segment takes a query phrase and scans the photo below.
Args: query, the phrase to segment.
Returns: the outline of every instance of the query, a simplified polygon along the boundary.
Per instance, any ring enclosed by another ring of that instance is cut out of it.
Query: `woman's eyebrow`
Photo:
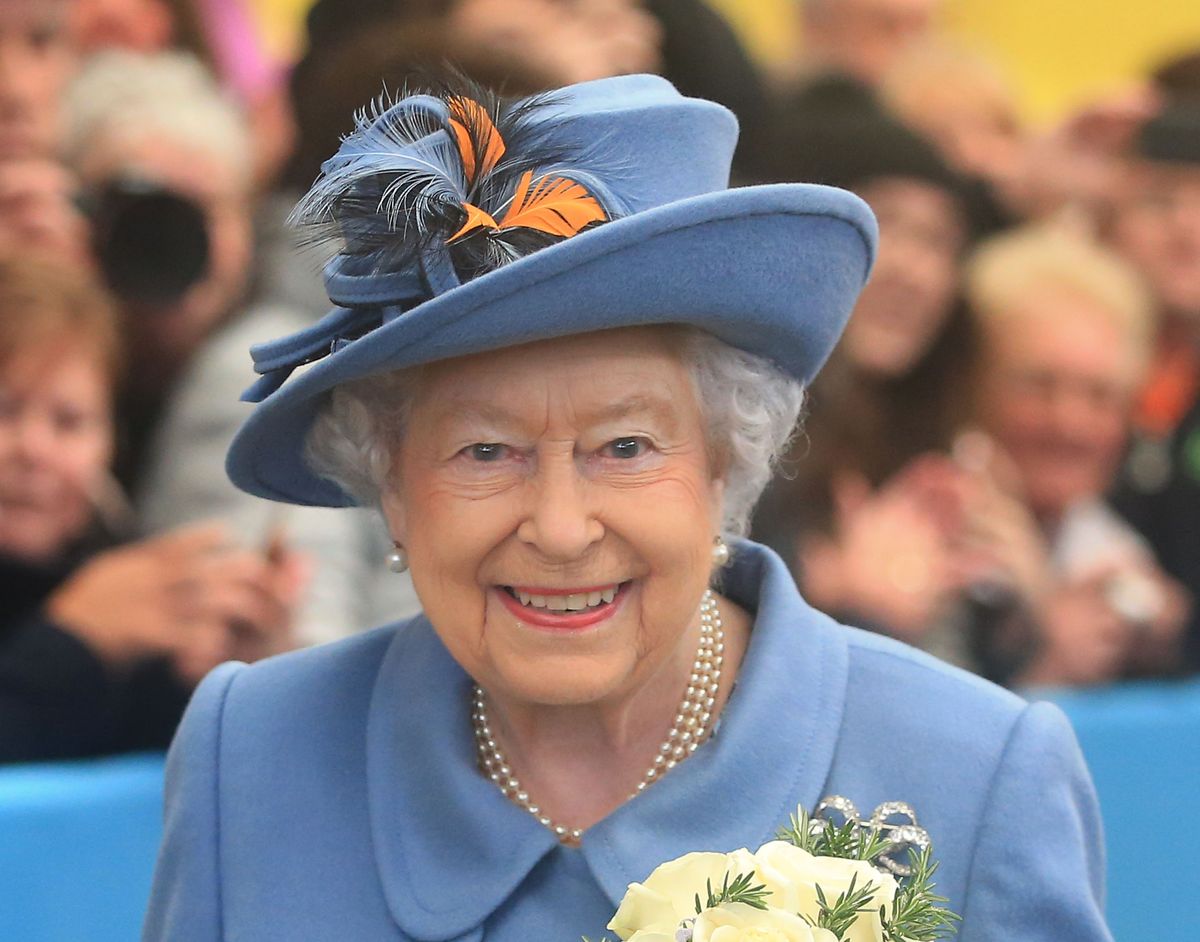
[[[635,415],[647,415],[674,429],[678,422],[678,415],[670,400],[663,397],[644,394],[636,394],[581,412],[580,418],[586,426],[628,418]],[[477,399],[451,399],[444,404],[443,413],[459,420],[476,421],[499,427],[521,426],[524,422],[524,417],[508,410],[495,402]]]
[[[450,399],[444,405],[441,411],[448,417],[477,421],[490,425],[501,426],[519,425],[521,420],[519,416],[490,401],[470,399]]]
[[[647,415],[673,427],[677,424],[677,411],[670,400],[662,397],[645,394],[636,394],[605,405],[587,413],[585,418],[594,423],[605,422],[627,418],[633,415]]]

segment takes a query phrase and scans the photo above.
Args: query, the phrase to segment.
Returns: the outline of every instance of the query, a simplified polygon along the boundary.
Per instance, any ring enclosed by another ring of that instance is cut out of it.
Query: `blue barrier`
[[[130,942],[138,937],[161,830],[162,757],[158,755],[0,769],[0,941],[19,942]],[[1117,942],[1191,942],[1195,937],[1195,902],[1200,899],[1200,867],[1194,862],[1200,843],[1200,818],[1193,809],[1200,790],[1200,681],[1176,684],[1132,684],[1092,691],[1037,691],[1038,696],[1060,704],[1074,725],[1098,788],[1108,844],[1108,915]]]
[[[1196,937],[1196,905],[1200,897],[1200,867],[1196,863],[1200,839],[1200,819],[1195,810],[1200,791],[1200,680],[1181,683],[1137,683],[1090,691],[1038,693],[1062,707],[1072,721],[1096,783],[1104,819],[1108,853],[1108,918],[1117,942],[1192,942]]]
[[[0,770],[0,940],[7,942],[128,942],[138,939],[161,831],[162,756],[145,755],[93,761],[11,767]]]

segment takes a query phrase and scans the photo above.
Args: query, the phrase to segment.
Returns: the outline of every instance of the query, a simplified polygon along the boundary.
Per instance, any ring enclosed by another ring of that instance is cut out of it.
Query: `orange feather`
[[[488,174],[498,163],[506,151],[506,146],[501,136],[484,107],[474,100],[455,96],[449,102],[452,117],[450,125],[455,135],[469,186],[474,183],[477,177]],[[479,135],[482,143],[483,159],[477,175],[476,150],[471,133],[472,129]]]
[[[543,178],[530,190],[532,171],[526,171],[521,178],[508,211],[499,222],[498,229],[522,227],[534,229],[563,237],[573,236],[590,223],[606,221],[606,215],[599,203],[581,184],[564,177]]]
[[[446,240],[448,244],[471,233],[478,229],[484,228],[494,230],[498,228],[496,221],[490,214],[476,206],[463,202],[463,207],[467,213],[467,218],[462,227]]]

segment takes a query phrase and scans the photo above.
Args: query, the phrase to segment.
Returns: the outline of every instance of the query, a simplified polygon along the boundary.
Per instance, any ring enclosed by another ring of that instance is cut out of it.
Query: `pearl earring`
[[[723,567],[728,563],[731,555],[730,549],[720,535],[715,538],[712,553],[714,565],[718,567]]]
[[[406,551],[399,544],[395,544],[394,549],[387,554],[387,564],[389,569],[395,573],[404,573],[408,568],[408,559]]]

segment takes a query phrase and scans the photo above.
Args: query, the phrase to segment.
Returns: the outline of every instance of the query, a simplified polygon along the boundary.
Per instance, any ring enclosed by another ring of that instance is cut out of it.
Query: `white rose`
[[[798,916],[785,910],[772,907],[762,910],[740,903],[729,903],[706,910],[697,917],[693,927],[692,942],[836,942],[835,936],[826,929],[814,929]]]
[[[681,921],[696,915],[695,898],[697,893],[705,903],[707,885],[710,881],[714,892],[719,892],[727,876],[732,881],[739,873],[754,873],[756,866],[755,858],[744,848],[730,854],[712,853],[691,853],[661,865],[642,883],[630,884],[617,912],[607,926],[623,940],[629,940],[639,931],[665,934],[673,939],[675,931]],[[641,935],[637,942],[651,942],[651,936]]]
[[[819,911],[815,887],[820,886],[828,903],[832,905],[854,877],[856,890],[862,889],[868,881],[873,883],[875,890],[866,911],[862,912],[845,936],[845,942],[883,942],[883,932],[879,909],[882,905],[890,912],[898,886],[891,875],[881,873],[867,862],[828,857],[817,857],[783,840],[764,844],[754,855],[758,880],[770,891],[770,905],[816,919]]]

